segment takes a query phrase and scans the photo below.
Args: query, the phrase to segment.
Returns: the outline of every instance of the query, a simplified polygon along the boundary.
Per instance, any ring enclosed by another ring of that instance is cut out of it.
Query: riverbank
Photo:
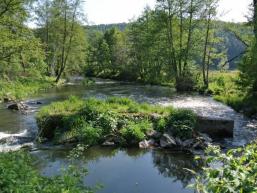
[[[43,91],[55,86],[57,86],[57,84],[55,83],[53,78],[47,77],[34,78],[26,77],[19,77],[18,79],[12,80],[0,79],[0,101],[7,101],[5,102],[11,101],[20,100],[28,98],[37,93],[40,91]]]
[[[210,75],[210,79],[209,88],[208,92],[212,95],[214,99],[227,105],[231,107],[238,112],[242,113],[250,117],[256,117],[257,113],[257,101],[255,97],[248,94],[247,91],[243,91],[238,82],[239,82],[239,72],[237,71],[233,71],[229,72],[212,72]]]
[[[201,95],[208,95],[212,96],[215,100],[220,102],[229,106],[238,112],[242,113],[250,117],[257,117],[257,101],[254,97],[250,96],[240,88],[238,83],[239,79],[239,71],[226,71],[222,72],[218,71],[211,71],[209,74],[209,88],[206,90],[202,85],[202,81],[200,77],[195,83],[194,92],[198,93]],[[119,81],[129,81],[131,83],[135,83],[145,85],[150,85],[165,86],[170,87],[175,89],[174,82],[170,81],[171,82],[165,81],[158,82],[138,81],[132,81],[129,79],[125,79],[125,80],[121,77],[111,76],[104,76],[100,75],[99,78],[106,78]]]

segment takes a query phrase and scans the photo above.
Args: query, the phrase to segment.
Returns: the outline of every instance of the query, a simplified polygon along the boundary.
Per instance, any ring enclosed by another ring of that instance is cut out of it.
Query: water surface
[[[73,83],[60,88],[53,88],[44,93],[41,93],[32,99],[25,102],[31,106],[31,111],[26,114],[10,111],[6,109],[6,104],[0,104],[0,151],[15,150],[25,145],[32,145],[37,149],[37,144],[33,143],[38,131],[35,119],[36,112],[43,106],[49,104],[54,101],[60,101],[66,99],[72,95],[86,98],[93,97],[104,99],[109,96],[125,97],[129,97],[140,102],[147,102],[153,104],[160,104],[166,106],[173,106],[177,108],[187,108],[191,109],[201,116],[212,117],[226,119],[231,119],[235,121],[234,137],[230,139],[225,139],[223,143],[229,147],[241,145],[248,143],[254,138],[257,124],[254,120],[250,120],[226,106],[220,103],[215,101],[210,97],[206,97],[195,95],[183,95],[175,93],[174,89],[158,86],[148,86],[123,82],[119,82],[97,79],[95,85],[87,86],[78,85]],[[193,181],[193,175],[184,168],[198,170],[200,166],[193,160],[192,156],[177,152],[161,151],[157,150],[145,151],[134,149],[91,148],[85,152],[82,158],[76,161],[77,165],[88,168],[89,173],[84,180],[85,184],[93,185],[100,183],[105,186],[99,193],[168,193],[172,192],[181,193],[194,192],[184,187]],[[40,159],[37,166],[43,175],[50,176],[58,174],[61,168],[70,164],[68,157],[69,149],[57,149],[51,146],[44,150],[39,150],[32,153]],[[37,105],[32,102],[41,101],[42,105]]]

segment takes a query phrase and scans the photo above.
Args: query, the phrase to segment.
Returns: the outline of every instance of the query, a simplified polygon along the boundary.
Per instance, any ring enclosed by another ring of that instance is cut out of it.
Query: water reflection
[[[186,168],[198,171],[200,167],[200,163],[195,162],[192,156],[175,152],[169,152],[156,150],[148,151],[144,151],[137,149],[119,149],[94,147],[87,150],[80,159],[78,159],[74,162],[77,166],[88,168],[88,175],[84,178],[84,182],[88,185],[93,186],[97,184],[103,184],[104,188],[98,192],[103,193],[109,193],[116,192],[129,193],[133,192],[150,193],[157,193],[155,192],[167,193],[174,192],[179,193],[194,192],[191,190],[186,188],[187,185],[193,181],[194,175],[183,168]],[[34,155],[38,157],[40,161],[37,165],[44,176],[53,176],[59,174],[62,168],[66,168],[72,162],[67,159],[68,151],[60,150],[55,151],[51,150],[52,151],[43,151],[35,152]]]
[[[155,166],[164,177],[168,177],[174,180],[175,181],[180,181],[183,185],[185,187],[191,183],[195,176],[192,172],[188,170],[192,170],[196,172],[200,172],[202,167],[203,166],[201,161],[194,160],[194,156],[185,154],[181,152],[181,153],[176,152],[176,153],[156,151],[152,152],[154,166]]]

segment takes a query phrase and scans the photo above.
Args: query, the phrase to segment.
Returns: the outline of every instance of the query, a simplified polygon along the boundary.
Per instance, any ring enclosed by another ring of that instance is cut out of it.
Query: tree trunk
[[[202,72],[204,85],[207,89],[208,87],[208,83],[206,73],[206,63],[207,51],[209,40],[210,25],[211,21],[211,13],[210,10],[208,14],[207,25],[205,40],[204,49],[202,64]]]
[[[193,1],[195,0],[191,0],[190,5],[190,10],[189,23],[188,36],[186,48],[185,53],[185,57],[184,62],[183,71],[184,73],[186,69],[188,64],[189,50],[190,52],[192,38],[193,28],[192,24],[193,16]]]
[[[65,47],[67,36],[67,4],[66,0],[64,2],[64,27],[63,38],[62,45],[61,60],[58,71],[56,79],[57,84],[58,83],[64,70],[65,62],[64,64],[65,60]]]
[[[256,42],[257,40],[257,0],[253,0],[254,12],[254,16],[253,20],[254,24],[254,31]]]

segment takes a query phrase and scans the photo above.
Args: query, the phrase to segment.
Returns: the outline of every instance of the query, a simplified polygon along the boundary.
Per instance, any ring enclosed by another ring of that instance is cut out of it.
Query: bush
[[[158,120],[156,126],[156,130],[159,132],[163,133],[164,132],[166,127],[167,127],[167,122],[166,118],[162,118]]]
[[[178,137],[182,139],[185,139],[192,138],[192,136],[196,126],[196,115],[191,110],[181,109],[176,109],[178,110],[173,110],[167,119],[167,122],[166,129],[172,132],[173,136]]]
[[[257,155],[257,145],[255,141],[254,143],[244,148],[240,148],[235,150],[231,150],[226,153],[221,153],[220,147],[209,147],[206,152],[207,154],[206,163],[209,167],[205,168],[203,174],[197,178],[194,188],[199,192],[218,193],[233,193],[237,192],[248,193],[253,193],[257,192]],[[214,163],[218,167],[212,167]]]
[[[93,145],[97,145],[102,138],[102,129],[98,128],[96,128],[88,124],[86,124],[81,128],[79,128],[79,138],[80,142],[81,142],[88,145],[92,146]]]
[[[84,172],[78,172],[77,168],[71,167],[65,171],[64,171],[62,175],[51,178],[47,178],[40,175],[38,171],[34,169],[33,164],[33,159],[28,153],[20,151],[21,152],[17,152],[1,153],[0,156],[0,193],[30,193],[28,192],[40,193],[93,193],[89,188],[84,186],[81,178]]]
[[[145,133],[150,130],[152,129],[152,124],[150,122],[146,121],[142,121],[138,123],[132,122],[130,122],[126,127],[121,130],[121,135],[124,139],[126,144],[137,144],[141,141],[145,139],[146,137]]]

